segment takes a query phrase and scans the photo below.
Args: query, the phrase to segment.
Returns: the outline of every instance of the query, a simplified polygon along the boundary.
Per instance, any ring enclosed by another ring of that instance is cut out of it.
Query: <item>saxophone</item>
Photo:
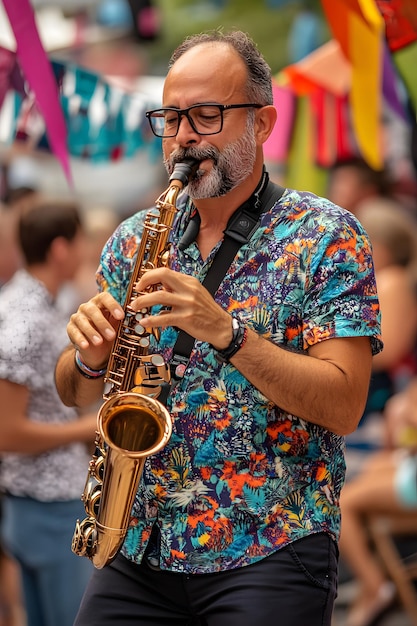
[[[166,444],[171,436],[172,426],[170,415],[160,398],[169,391],[170,375],[169,367],[161,355],[149,354],[150,335],[140,323],[148,310],[135,312],[129,304],[140,294],[135,290],[137,281],[147,270],[157,267],[168,266],[169,260],[168,238],[177,209],[176,204],[177,196],[198,168],[198,162],[191,158],[176,165],[170,179],[170,185],[156,201],[156,207],[147,213],[144,223],[144,230],[126,297],[125,316],[118,326],[104,381],[103,403],[98,412],[95,450],[90,461],[85,487],[81,497],[87,516],[83,521],[77,520],[71,547],[75,554],[88,557],[97,569],[101,569],[115,558],[126,536],[132,507],[146,458],[159,452]],[[159,333],[155,328],[151,333],[158,339]]]

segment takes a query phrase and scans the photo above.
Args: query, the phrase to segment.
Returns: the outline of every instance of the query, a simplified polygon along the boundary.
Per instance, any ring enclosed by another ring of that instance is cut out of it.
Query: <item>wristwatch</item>
[[[218,355],[221,361],[228,362],[238,351],[242,347],[246,341],[248,332],[247,328],[240,319],[236,317],[232,317],[232,324],[233,334],[232,339],[230,343],[226,348],[221,350],[217,350]]]

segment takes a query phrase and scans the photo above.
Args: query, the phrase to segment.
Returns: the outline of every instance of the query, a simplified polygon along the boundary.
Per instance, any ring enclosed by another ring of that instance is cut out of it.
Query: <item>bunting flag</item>
[[[417,44],[415,41],[413,44],[399,50],[393,55],[395,65],[404,83],[406,90],[414,109],[417,118],[417,80],[416,76],[417,72]]]
[[[337,41],[333,39],[322,46],[300,61],[287,67],[280,73],[281,81],[289,83],[294,92],[299,95],[305,95],[313,92],[318,88],[322,88],[331,93],[338,95],[343,95],[349,92],[351,81],[351,67],[344,55],[340,45]]]
[[[61,164],[69,184],[72,183],[67,147],[67,131],[64,117],[60,104],[57,86],[50,64],[43,47],[39,36],[32,7],[29,0],[2,0],[16,40],[16,52],[20,67],[34,95],[45,122],[51,148]]]
[[[297,108],[296,115],[297,122],[295,125],[287,161],[287,170],[285,178],[285,185],[290,188],[301,189],[307,189],[319,195],[325,195],[328,177],[325,169],[317,166],[314,156],[315,147],[314,143],[315,139],[314,120],[311,114],[311,109],[308,96],[298,97],[296,107]]]
[[[286,184],[293,186],[303,181],[297,180],[300,174],[304,182],[308,178],[311,189],[319,194],[325,193],[327,174],[324,168],[330,168],[338,161],[358,155],[358,149],[351,123],[350,105],[348,96],[351,82],[351,68],[336,40],[331,40],[297,63],[289,66],[280,72],[275,81],[280,85],[280,94],[285,93],[288,100],[292,102],[291,125],[291,136],[286,138],[287,150],[285,154],[277,149],[276,153],[267,143],[265,153],[273,157],[280,153],[280,158],[275,158],[280,162],[288,165]],[[274,91],[274,102],[278,111],[278,129],[270,138],[270,142],[277,142],[282,148],[283,144],[278,138],[288,117],[281,119],[280,114],[282,106],[279,98]],[[287,131],[284,127],[284,138]],[[305,188],[305,182],[300,185]]]
[[[144,94],[127,92],[110,84],[100,75],[70,63],[51,61],[51,65],[59,91],[61,107],[67,130],[67,145],[69,155],[95,162],[117,161],[134,155],[141,150],[146,150],[151,160],[160,158],[161,140],[153,135],[145,116],[145,111],[160,106],[160,102]],[[3,141],[11,142],[16,139],[28,143],[32,149],[50,150],[49,139],[46,130],[46,123],[32,98],[18,89],[8,93],[14,102],[6,109],[12,116],[4,126],[8,127],[9,137],[2,137]],[[2,55],[0,47],[0,60]]]
[[[315,139],[314,143],[315,149],[312,157],[317,165],[326,168],[331,168],[335,163],[349,159],[357,155],[358,149],[351,128],[349,106],[347,95],[337,96],[322,89],[317,89],[310,97],[310,103],[313,119],[313,128],[315,132]]]
[[[20,71],[20,69],[16,59],[16,55],[11,51],[0,47],[0,111],[7,94],[11,89],[17,91],[23,95],[24,93],[24,81]]]
[[[385,157],[380,139],[382,108],[386,103],[395,115],[408,122],[410,118],[401,84],[416,112],[417,108],[417,0],[321,0],[334,38],[300,61],[285,68],[273,80],[274,103],[278,112],[278,122],[265,147],[265,157],[287,166],[289,186],[309,187],[321,193],[325,179],[320,169],[328,169],[338,161],[360,155],[375,169],[381,168]],[[6,128],[12,142],[16,138],[28,142],[32,148],[47,148],[56,155],[70,181],[68,157],[72,156],[93,161],[116,161],[146,148],[151,158],[159,158],[161,141],[151,134],[144,114],[146,110],[161,106],[159,100],[137,92],[126,92],[117,88],[100,75],[75,65],[47,59],[38,36],[33,12],[28,0],[3,0],[17,43],[16,53],[0,48],[0,109],[4,120],[6,108],[10,119],[0,125],[0,135]]]
[[[415,35],[413,22],[407,28],[396,27],[394,17],[401,2],[414,4],[417,24],[417,2],[410,0],[379,1],[386,7],[390,4],[391,10],[389,20],[392,28],[385,33],[385,21],[375,0],[323,0],[334,35],[333,39],[300,61],[283,69],[275,79],[288,95],[293,94],[293,114],[291,118],[291,136],[286,138],[288,148],[287,157],[280,150],[280,162],[285,164],[288,156],[288,176],[291,181],[296,175],[294,154],[312,183],[323,183],[315,168],[331,168],[335,163],[360,155],[374,169],[382,168],[386,157],[381,140],[383,129],[383,112],[388,106],[392,113],[404,123],[410,122],[401,76],[403,76],[409,98],[417,94],[417,81],[414,69],[417,63],[417,50],[414,58]],[[311,162],[311,167],[306,167],[304,149]],[[267,144],[266,154],[273,156],[274,150]],[[270,136],[271,141],[278,141],[276,133]],[[405,66],[403,72],[398,71],[401,64]],[[281,109],[277,104],[278,116]]]
[[[290,145],[295,115],[296,99],[296,95],[293,90],[284,85],[280,85],[277,80],[273,79],[273,99],[278,115],[277,122],[270,136],[264,146],[264,154],[266,159],[278,163],[283,163],[286,161]]]
[[[144,111],[160,106],[159,100],[138,92],[131,93],[112,85],[100,75],[71,63],[51,60],[51,65],[59,96],[59,102],[64,118],[67,131],[67,149],[70,156],[100,163],[115,161],[134,156],[139,151],[146,150],[151,161],[160,159],[161,141],[151,133]],[[24,141],[33,149],[50,150],[49,137],[46,131],[46,123],[31,94],[27,94],[19,81],[8,72],[13,63],[13,53],[0,48],[0,68],[4,66],[4,76],[0,72],[0,84],[4,83],[12,102],[7,109],[11,117],[3,126],[8,128],[8,137],[1,137],[3,142]],[[3,56],[8,62],[2,62]],[[2,116],[7,114],[3,109]]]
[[[413,0],[376,0],[378,8],[385,22],[386,28],[386,37],[390,51],[395,52],[417,41],[417,3]]]
[[[391,54],[390,54],[387,43],[384,47],[383,68],[383,81],[382,90],[385,101],[393,112],[400,118],[407,122],[409,119],[404,100],[404,98],[400,98],[399,93],[399,83]]]
[[[417,2],[414,0],[391,0],[388,2],[385,0],[376,0],[378,7],[385,22],[386,30],[386,38],[392,62],[402,79],[415,112],[417,112],[417,80],[416,76],[417,56]]]
[[[352,117],[352,123],[360,151],[369,164],[375,169],[382,169],[383,163],[380,134],[380,125],[382,106],[383,53],[385,42],[385,23],[374,0],[322,0],[323,9],[334,37],[339,43],[344,55],[351,65],[352,73],[349,95]]]

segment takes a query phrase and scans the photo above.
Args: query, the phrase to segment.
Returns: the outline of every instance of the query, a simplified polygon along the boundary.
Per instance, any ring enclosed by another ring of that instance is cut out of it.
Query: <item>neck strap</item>
[[[264,170],[260,182],[251,197],[237,209],[230,219],[224,233],[224,239],[217,252],[202,284],[214,295],[223,279],[240,246],[248,242],[259,225],[261,214],[268,211],[282,196],[284,188],[269,181],[268,173]],[[184,369],[194,344],[195,339],[181,330],[175,343],[171,368],[174,378],[178,378],[178,372]]]
[[[262,206],[262,199],[269,183],[269,176],[264,167],[261,178],[256,188],[251,197],[238,207],[229,220],[224,233],[225,237],[230,237],[237,240],[240,244],[247,243],[257,226],[258,219]],[[201,219],[199,213],[194,207],[189,222],[178,244],[178,248],[182,251],[186,249],[197,237],[199,231]]]

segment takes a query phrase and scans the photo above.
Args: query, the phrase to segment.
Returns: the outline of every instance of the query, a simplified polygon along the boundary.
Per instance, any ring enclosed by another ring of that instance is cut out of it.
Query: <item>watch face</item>
[[[235,318],[233,316],[232,321],[232,326],[234,330],[237,330],[239,327],[239,321]]]

